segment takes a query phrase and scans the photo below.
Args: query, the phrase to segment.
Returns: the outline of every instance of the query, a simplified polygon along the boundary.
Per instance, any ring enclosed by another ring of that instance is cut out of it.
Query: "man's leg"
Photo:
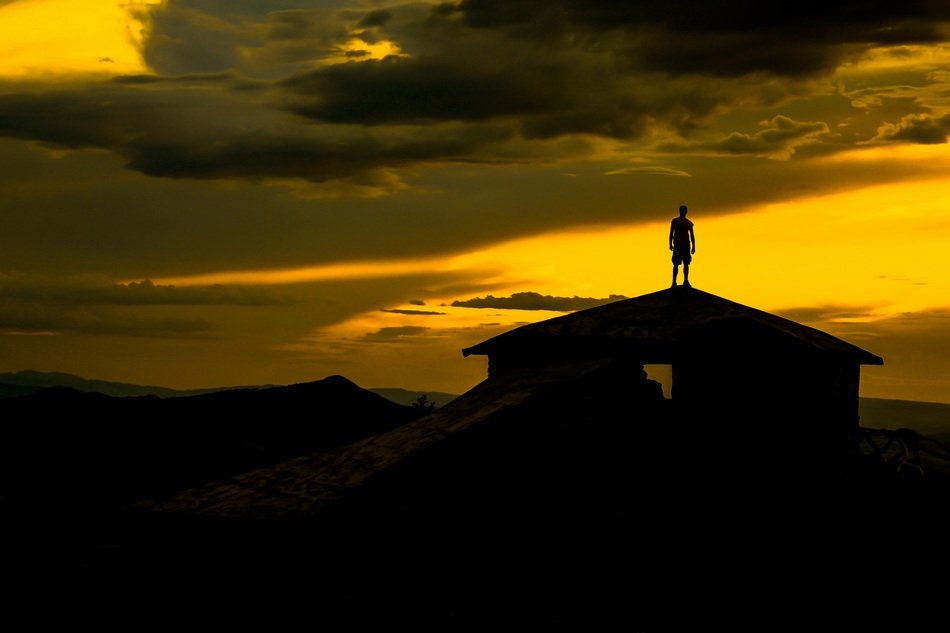
[[[688,275],[689,273],[689,264],[684,262],[683,266],[684,280],[684,285],[689,285]]]
[[[678,273],[678,264],[674,264],[673,268],[672,279],[672,286],[675,286],[676,284]]]

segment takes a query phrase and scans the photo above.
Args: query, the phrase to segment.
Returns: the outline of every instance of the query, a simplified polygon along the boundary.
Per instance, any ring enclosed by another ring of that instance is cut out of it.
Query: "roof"
[[[793,343],[803,349],[843,356],[859,364],[883,365],[882,358],[822,331],[697,289],[679,286],[633,298],[621,300],[539,322],[522,326],[462,350],[463,355],[490,355],[503,350],[521,349],[534,344],[546,345],[556,341],[560,344],[591,345],[606,343],[613,349],[623,346],[640,352],[646,362],[670,363],[679,349],[697,342],[721,340],[731,344],[761,340],[763,335]]]

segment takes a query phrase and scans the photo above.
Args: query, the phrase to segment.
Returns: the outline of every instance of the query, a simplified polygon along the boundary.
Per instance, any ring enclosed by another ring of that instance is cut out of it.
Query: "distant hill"
[[[270,388],[278,386],[272,384],[223,387],[183,390],[157,386],[151,386],[84,378],[73,374],[57,372],[26,371],[0,373],[0,399],[20,396],[51,387],[64,387],[83,392],[99,393],[115,397],[124,397],[155,396],[163,398],[184,397],[227,391]],[[434,391],[413,391],[400,388],[370,388],[369,391],[376,393],[389,400],[407,406],[415,404],[421,395],[426,395],[429,401],[440,407],[446,405],[458,395]]]
[[[331,376],[322,380],[279,387],[223,390],[199,395],[163,398],[154,395],[118,397],[55,386],[0,401],[0,498],[28,505],[32,511],[69,507],[110,507],[148,496],[159,495],[302,455],[323,451],[389,430],[421,416],[420,410],[393,402],[360,387],[341,376]]]
[[[30,394],[40,389],[40,387],[28,385],[24,385],[0,383],[0,399],[15,397]]]
[[[22,396],[51,387],[64,387],[83,392],[99,393],[115,397],[156,396],[162,398],[179,398],[228,391],[270,389],[277,385],[263,385],[180,390],[170,388],[88,379],[68,373],[27,371],[0,373],[0,399]],[[860,401],[861,424],[866,427],[895,429],[901,427],[910,428],[946,443],[950,442],[950,404],[862,397]],[[390,401],[407,406],[414,404],[422,394],[439,407],[445,406],[459,395],[436,391],[417,391],[391,387],[366,389]]]
[[[370,388],[369,390],[397,403],[409,406],[415,404],[422,395],[427,396],[428,402],[433,403],[438,407],[444,406],[456,398],[459,394],[454,394],[435,391],[413,391],[400,388]]]
[[[99,393],[115,397],[131,397],[151,395],[162,397],[179,397],[196,395],[231,389],[249,388],[247,387],[226,387],[186,390],[179,390],[157,386],[149,386],[84,378],[68,373],[25,370],[20,372],[0,373],[0,398],[22,395],[46,388],[55,387],[65,387],[84,392]],[[262,385],[266,387],[275,385]]]
[[[950,445],[950,404],[871,398],[860,398],[859,410],[861,419],[861,426],[871,428],[882,428],[886,429],[909,428],[949,445]]]

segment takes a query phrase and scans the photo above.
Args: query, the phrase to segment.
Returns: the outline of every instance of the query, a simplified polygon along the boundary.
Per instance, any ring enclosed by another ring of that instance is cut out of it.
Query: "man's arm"
[[[674,222],[676,221],[671,221],[669,236],[669,249],[672,251],[674,248],[673,240],[674,236]]]
[[[696,242],[694,230],[692,226],[690,226],[689,231],[689,233],[692,244],[692,245],[691,251],[694,255],[696,251]]]

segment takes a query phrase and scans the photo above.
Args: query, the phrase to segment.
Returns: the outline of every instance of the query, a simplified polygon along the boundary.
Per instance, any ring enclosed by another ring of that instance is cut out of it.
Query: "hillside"
[[[58,387],[0,401],[0,504],[9,534],[0,551],[11,573],[35,583],[92,581],[140,588],[189,587],[200,593],[236,589],[285,597],[299,591],[313,622],[346,630],[366,630],[391,623],[392,611],[419,600],[438,630],[483,630],[515,608],[525,629],[592,630],[633,608],[644,630],[664,630],[670,619],[693,617],[668,598],[688,591],[695,611],[722,608],[735,594],[761,603],[793,590],[811,569],[829,569],[825,577],[807,577],[810,589],[838,596],[841,583],[866,591],[909,569],[917,590],[924,566],[896,556],[887,538],[905,539],[911,532],[932,551],[950,523],[935,500],[946,497],[945,479],[902,480],[853,469],[795,469],[770,480],[761,470],[774,458],[768,445],[740,451],[705,419],[683,427],[659,423],[668,402],[615,409],[598,398],[581,407],[564,383],[528,371],[520,381],[486,382],[433,415],[391,401],[340,376],[283,387],[235,389],[184,397],[114,397]],[[170,499],[187,490],[209,490],[232,505],[251,492],[301,515],[316,494],[341,501],[316,517],[275,520],[275,515],[228,517],[182,512],[139,513],[143,500]],[[866,426],[898,428],[918,422],[939,430],[946,404],[862,401]],[[635,413],[636,424],[611,424],[617,412]],[[890,512],[897,506],[911,509],[920,526]],[[491,604],[482,604],[486,585],[493,593]],[[790,445],[804,447],[810,438],[799,436]],[[724,450],[707,451],[711,440]]]
[[[143,385],[86,378],[62,372],[43,372],[30,370],[0,373],[0,400],[29,394],[44,389],[55,387],[63,387],[82,392],[98,393],[115,397],[157,396],[163,398],[170,398],[200,395],[224,391],[263,389],[279,386],[270,384],[207,388],[201,389],[176,389],[159,386]],[[401,388],[387,387],[366,389],[391,401],[407,406],[416,403],[420,396],[426,395],[429,402],[441,407],[453,400],[458,394],[434,391],[414,391]]]
[[[0,415],[5,423],[0,428],[0,493],[8,502],[41,510],[63,505],[76,508],[106,508],[259,467],[293,457],[338,446],[397,427],[421,415],[418,410],[392,402],[339,376],[332,376],[319,381],[279,387],[228,390],[200,395],[169,398],[150,396],[119,397],[55,387],[0,401]]]
[[[84,392],[99,393],[115,397],[130,397],[152,395],[160,397],[177,397],[197,395],[229,389],[238,389],[246,387],[224,387],[203,389],[181,390],[158,386],[151,386],[84,378],[71,374],[59,372],[44,372],[29,370],[0,373],[0,398],[22,395],[50,387],[64,387]],[[267,387],[275,385],[263,385]]]
[[[412,405],[416,403],[421,396],[426,396],[428,402],[435,404],[436,407],[443,407],[459,396],[457,394],[435,391],[415,391],[398,388],[370,388],[369,390],[397,403],[405,405]]]
[[[66,387],[77,391],[99,393],[116,397],[156,396],[163,398],[183,397],[229,391],[268,389],[276,385],[265,385],[179,390],[163,387],[88,379],[70,374],[58,372],[27,371],[0,373],[0,400],[25,395],[51,387]],[[862,426],[873,428],[911,428],[923,434],[933,436],[946,443],[950,438],[950,404],[891,399],[860,397],[860,413]],[[416,391],[393,387],[365,389],[396,403],[408,406],[416,402],[423,394],[438,407],[445,406],[459,395],[437,391]]]
[[[886,429],[909,428],[950,445],[950,404],[871,398],[861,398],[859,405],[862,426],[870,428],[882,428]]]

